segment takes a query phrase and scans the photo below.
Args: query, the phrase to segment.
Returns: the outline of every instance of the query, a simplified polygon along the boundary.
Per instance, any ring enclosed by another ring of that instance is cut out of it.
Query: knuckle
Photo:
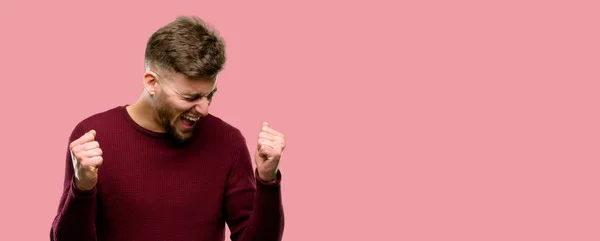
[[[78,163],[82,166],[85,166],[86,165],[88,161],[87,162],[87,158],[77,158]]]
[[[74,152],[73,155],[80,163],[84,158],[81,154],[80,152]]]
[[[96,163],[97,165],[101,165],[103,163],[103,159],[100,155],[97,159]]]

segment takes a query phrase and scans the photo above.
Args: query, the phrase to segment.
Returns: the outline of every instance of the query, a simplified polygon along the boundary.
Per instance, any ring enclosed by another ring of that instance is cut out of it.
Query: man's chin
[[[178,130],[174,130],[176,131],[170,133],[171,140],[174,144],[181,145],[189,143],[192,137],[192,131],[186,132],[185,133]]]

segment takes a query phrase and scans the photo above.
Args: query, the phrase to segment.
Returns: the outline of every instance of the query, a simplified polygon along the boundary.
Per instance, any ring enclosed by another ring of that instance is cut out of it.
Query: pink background
[[[86,2],[78,1],[1,1],[0,6],[1,129],[0,174],[0,240],[46,240],[61,195],[66,141],[74,125],[85,116],[135,101],[141,91],[145,42],[151,33],[179,15],[199,15],[218,28],[227,41],[229,61],[220,78],[219,90],[211,111],[242,130],[252,148],[263,119],[288,136],[288,145],[281,168],[284,176],[283,193],[286,222],[284,241],[324,240],[600,240],[599,109],[600,20],[597,1],[373,1],[354,2],[346,1],[247,1],[165,1],[130,3],[123,1]]]

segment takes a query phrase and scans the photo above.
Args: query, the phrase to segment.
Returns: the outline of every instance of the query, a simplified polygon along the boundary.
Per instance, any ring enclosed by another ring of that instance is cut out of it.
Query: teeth
[[[197,121],[199,118],[200,117],[196,118],[190,117],[184,116],[182,116],[186,119],[194,122]]]

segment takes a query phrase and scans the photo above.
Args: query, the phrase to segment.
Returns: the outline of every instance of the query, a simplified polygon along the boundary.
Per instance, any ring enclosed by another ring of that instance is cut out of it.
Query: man
[[[198,18],[179,17],[153,34],[147,43],[145,55],[146,70],[143,77],[144,91],[134,104],[121,106],[90,116],[77,124],[70,136],[66,159],[64,189],[57,214],[52,225],[50,236],[51,240],[60,241],[75,240],[79,241],[94,240],[126,241],[175,240],[179,241],[198,240],[224,240],[225,222],[229,227],[233,241],[262,241],[281,240],[284,222],[280,188],[281,174],[278,169],[280,159],[285,146],[285,136],[264,122],[259,131],[255,157],[256,169],[253,169],[250,154],[240,131],[207,111],[217,88],[217,77],[225,62],[224,42]]]

